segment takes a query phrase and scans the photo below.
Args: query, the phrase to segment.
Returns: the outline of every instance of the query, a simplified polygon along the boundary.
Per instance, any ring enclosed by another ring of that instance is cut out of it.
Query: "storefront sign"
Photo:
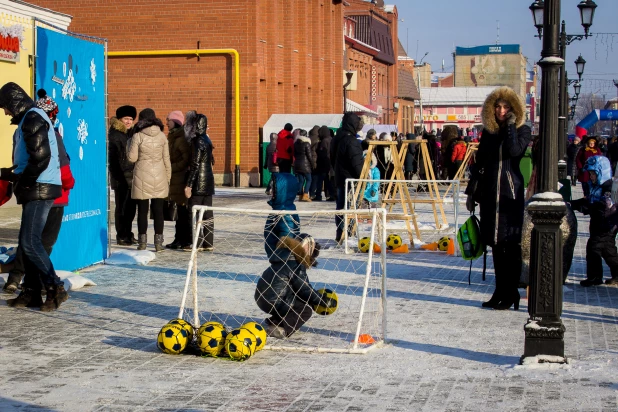
[[[5,36],[0,34],[0,61],[5,61],[12,62],[16,63],[20,61],[20,43],[19,38],[10,36]]]

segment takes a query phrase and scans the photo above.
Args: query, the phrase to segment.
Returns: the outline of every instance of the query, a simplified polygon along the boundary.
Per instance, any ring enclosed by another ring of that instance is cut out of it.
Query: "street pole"
[[[542,70],[541,101],[540,108],[540,156],[537,174],[538,193],[532,198],[527,210],[534,225],[531,236],[530,287],[528,307],[529,319],[524,327],[525,335],[525,347],[521,362],[534,361],[564,363],[564,336],[565,328],[560,318],[562,310],[562,233],[560,229],[561,220],[567,211],[561,196],[557,192],[557,169],[559,133],[558,123],[560,111],[558,86],[560,67],[564,64],[559,47],[560,0],[546,0],[544,4],[543,23],[543,48],[539,65]]]
[[[567,129],[568,92],[566,67],[563,62],[560,68],[560,87],[559,91],[560,105],[560,113],[558,121],[558,180],[567,179],[566,149]],[[567,36],[564,19],[561,26],[560,43],[560,56],[565,63],[566,57]]]

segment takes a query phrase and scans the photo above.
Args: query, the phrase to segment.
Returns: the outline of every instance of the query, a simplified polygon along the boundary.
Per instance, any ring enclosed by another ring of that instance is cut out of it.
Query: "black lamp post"
[[[578,97],[580,93],[581,89],[581,83],[578,82],[574,84],[573,89],[574,87],[575,96]]]
[[[567,107],[566,76],[564,69],[564,55],[566,43],[566,34],[560,32],[561,0],[537,0],[530,7],[539,35],[543,35],[543,48],[539,65],[542,71],[540,114],[540,139],[539,143],[540,155],[537,171],[537,181],[538,193],[531,200],[527,208],[534,226],[531,236],[530,286],[528,306],[529,318],[524,328],[525,334],[525,345],[522,363],[529,359],[550,362],[566,362],[564,355],[564,336],[565,328],[561,321],[562,303],[562,234],[560,228],[561,221],[566,212],[566,207],[557,191],[558,171],[556,166],[559,159],[563,161],[565,141],[566,135],[561,134],[566,128]],[[564,124],[563,130],[559,128],[559,117]],[[539,30],[540,14],[544,25]]]
[[[577,6],[580,10],[581,23],[584,28],[585,32],[585,37],[588,38],[589,32],[589,28],[592,26],[594,18],[595,10],[597,6],[593,0],[582,0]]]

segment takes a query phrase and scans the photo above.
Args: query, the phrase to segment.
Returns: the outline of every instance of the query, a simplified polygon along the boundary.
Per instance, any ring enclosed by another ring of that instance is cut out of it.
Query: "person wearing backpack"
[[[603,156],[594,156],[588,158],[582,170],[588,173],[590,179],[586,183],[589,187],[589,193],[586,197],[572,201],[571,206],[585,215],[590,215],[589,238],[586,247],[587,279],[581,281],[580,286],[587,287],[601,285],[603,281],[603,273],[602,258],[609,265],[612,278],[604,283],[608,285],[618,285],[618,252],[615,241],[618,230],[618,214],[616,208],[611,199],[612,173],[609,160]]]
[[[466,191],[468,197],[466,206],[470,213],[474,211],[476,202],[480,207],[480,230],[483,243],[491,247],[495,271],[496,287],[490,300],[482,304],[482,306],[504,311],[512,306],[518,311],[520,298],[518,287],[522,264],[522,253],[521,242],[524,213],[524,181],[519,165],[532,138],[530,128],[525,125],[525,105],[519,96],[510,88],[505,86],[495,89],[485,100],[482,111],[482,119],[484,127],[483,137],[479,145],[475,163],[471,168],[471,178]]]

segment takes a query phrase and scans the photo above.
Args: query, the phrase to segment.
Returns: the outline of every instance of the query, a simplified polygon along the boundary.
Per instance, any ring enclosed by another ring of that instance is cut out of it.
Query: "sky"
[[[452,71],[453,64],[452,53],[455,46],[469,47],[496,43],[499,25],[499,43],[504,44],[521,44],[523,55],[529,59],[529,70],[540,58],[542,41],[533,36],[537,34],[529,7],[534,0],[386,0],[385,4],[393,4],[397,6],[399,17],[399,36],[404,48],[408,48],[408,55],[420,59],[425,53],[429,52],[424,61],[431,63],[433,72],[441,71],[442,61],[445,60],[445,71]],[[617,90],[612,81],[618,77],[618,0],[595,0],[597,7],[593,24],[590,31],[593,35],[586,40],[575,41],[567,47],[566,65],[569,78],[576,78],[574,61],[580,53],[587,62],[583,78],[582,93],[606,94],[608,99],[616,97]],[[583,34],[578,7],[580,0],[562,0],[562,19],[566,21],[567,34]],[[600,33],[616,33],[610,35]]]

